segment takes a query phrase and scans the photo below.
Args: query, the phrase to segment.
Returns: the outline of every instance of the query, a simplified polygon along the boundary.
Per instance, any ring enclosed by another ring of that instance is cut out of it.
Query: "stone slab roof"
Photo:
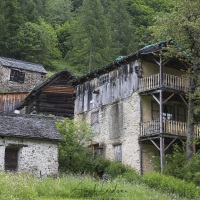
[[[60,141],[61,140],[61,136],[56,127],[54,119],[50,117],[39,116],[33,115],[23,115],[11,113],[0,113],[0,136],[12,137],[25,138],[35,139],[46,140]]]
[[[14,68],[22,69],[30,71],[38,72],[46,74],[47,72],[42,65],[34,63],[26,62],[21,60],[11,59],[13,58],[0,57],[0,65],[7,67]]]

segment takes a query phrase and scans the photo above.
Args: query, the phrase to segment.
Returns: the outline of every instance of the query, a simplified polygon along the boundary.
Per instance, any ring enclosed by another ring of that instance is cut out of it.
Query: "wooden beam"
[[[163,173],[164,169],[164,162],[165,158],[164,151],[164,137],[160,136],[160,165],[161,173]]]
[[[156,101],[160,106],[160,102],[157,97],[152,94],[151,93],[152,96]]]
[[[188,104],[181,94],[178,95],[182,98],[182,99],[188,108]]]
[[[142,146],[142,142],[139,143],[140,149],[140,175],[143,175],[143,153]]]
[[[156,143],[151,139],[150,140],[159,151],[160,151],[160,149]]]
[[[164,102],[163,100],[163,105],[165,103],[174,96],[175,93],[174,93],[168,97]]]
[[[177,138],[174,138],[170,143],[164,150],[164,152],[172,145]]]

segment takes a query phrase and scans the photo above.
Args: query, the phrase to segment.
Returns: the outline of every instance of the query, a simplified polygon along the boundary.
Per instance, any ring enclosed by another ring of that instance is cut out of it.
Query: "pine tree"
[[[71,63],[80,67],[84,66],[80,69],[84,72],[94,70],[109,62],[113,59],[113,55],[115,55],[114,49],[111,49],[111,37],[110,28],[107,23],[106,16],[105,18],[103,7],[100,2],[100,0],[92,0],[94,1],[87,0],[83,0],[83,6],[80,10],[77,20],[73,25],[74,29],[73,34],[71,38],[70,43],[73,47],[66,57]]]
[[[111,2],[110,8],[108,14],[109,21],[111,28],[112,43],[119,51],[118,50],[118,55],[127,55],[137,50],[137,46],[135,46],[135,38],[134,34],[135,30],[133,24],[132,26],[131,17],[127,10],[124,0],[115,0]]]

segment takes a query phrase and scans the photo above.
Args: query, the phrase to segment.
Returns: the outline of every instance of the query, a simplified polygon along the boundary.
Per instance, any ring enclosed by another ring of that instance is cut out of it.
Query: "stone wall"
[[[21,171],[28,172],[35,175],[39,177],[42,176],[53,175],[53,176],[58,174],[58,151],[57,144],[52,142],[35,140],[25,139],[6,138],[2,139],[1,137],[0,142],[0,170],[4,170],[5,151],[6,147],[11,146],[12,146],[19,149],[18,154],[18,171]]]
[[[41,73],[37,72],[30,71],[24,70],[19,70],[25,73],[25,78],[24,83],[10,81],[10,76],[11,68],[0,66],[0,93],[24,92],[28,92],[34,88],[36,86],[42,83],[45,79],[45,75]]]
[[[98,109],[94,109],[88,112],[77,115],[75,119],[81,118],[86,120],[91,125],[92,129],[96,132],[96,136],[92,139],[94,144],[98,144],[103,147],[104,154],[105,158],[109,159],[114,160],[115,157],[114,148],[116,144],[121,144],[122,152],[122,162],[134,168],[139,171],[140,167],[139,157],[140,159],[139,148],[138,138],[139,132],[139,124],[141,115],[140,108],[141,103],[140,102],[140,98],[138,93],[133,93],[131,97],[109,105],[99,107]],[[95,123],[91,124],[91,119],[92,113],[98,113],[98,119]]]

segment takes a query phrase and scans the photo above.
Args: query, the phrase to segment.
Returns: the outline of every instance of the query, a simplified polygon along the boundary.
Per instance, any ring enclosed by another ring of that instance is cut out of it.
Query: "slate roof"
[[[0,65],[7,67],[14,68],[22,69],[30,71],[38,72],[46,74],[47,72],[42,65],[34,63],[26,62],[21,60],[11,59],[13,58],[0,57]]]
[[[25,115],[10,113],[0,113],[0,136],[14,137],[23,138],[38,139],[42,140],[59,141],[61,140],[61,136],[57,129],[53,118],[41,116],[31,115]]]
[[[70,79],[69,84],[70,85],[73,81],[77,80],[78,77],[76,76],[72,73],[67,70],[69,69],[64,69],[56,73],[49,78],[47,79],[42,83],[34,88],[28,95],[24,100],[18,107],[17,109],[21,109],[25,106],[29,104],[29,102],[30,102],[39,94],[42,89],[50,84],[59,77],[63,75],[69,78]]]

